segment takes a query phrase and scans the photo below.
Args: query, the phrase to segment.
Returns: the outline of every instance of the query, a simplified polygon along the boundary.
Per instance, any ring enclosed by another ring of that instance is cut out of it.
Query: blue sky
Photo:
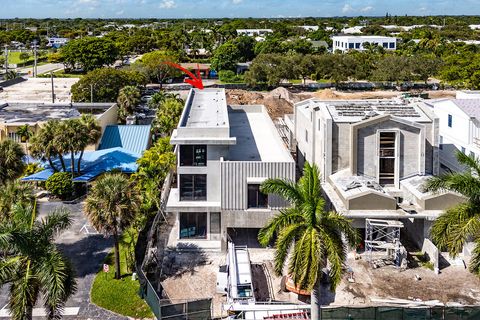
[[[38,18],[53,17],[112,18],[116,17],[147,18],[190,18],[213,17],[284,17],[317,16],[325,17],[332,16],[385,15],[386,11],[395,15],[458,15],[462,14],[479,15],[480,9],[479,0],[352,0],[348,1],[334,0],[0,0],[0,18],[29,17]]]

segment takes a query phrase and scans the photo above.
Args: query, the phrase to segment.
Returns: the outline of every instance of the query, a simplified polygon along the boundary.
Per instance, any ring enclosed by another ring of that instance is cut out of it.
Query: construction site
[[[448,307],[465,313],[468,307],[480,304],[480,279],[468,271],[468,256],[453,257],[441,252],[427,239],[422,245],[411,239],[405,229],[409,221],[373,219],[364,219],[364,225],[355,227],[362,233],[362,241],[358,248],[349,248],[342,281],[333,293],[330,289],[328,268],[321,271],[322,283],[320,295],[320,302],[326,314],[325,319],[445,319]],[[212,317],[220,319],[309,319],[310,303],[310,293],[298,289],[286,273],[279,275],[274,272],[274,248],[261,248],[255,238],[227,243],[227,251],[202,249],[194,246],[176,247],[167,247],[165,238],[170,233],[174,223],[171,216],[157,233],[163,239],[158,239],[156,251],[157,268],[149,267],[157,273],[162,294],[159,298],[174,301],[211,300]],[[339,92],[328,89],[316,92],[291,92],[284,88],[278,88],[270,92],[255,92],[239,90],[227,90],[227,104],[264,104],[272,120],[276,120],[293,112],[294,103],[312,98],[323,100],[378,99],[397,97],[399,92],[381,91],[354,93]],[[448,91],[434,91],[428,93],[431,98],[453,97],[456,93]],[[441,318],[434,318],[433,313],[443,309]],[[363,315],[352,316],[358,310],[364,308]],[[415,313],[417,317],[405,317],[406,313]],[[374,312],[375,316],[367,317],[367,312]],[[424,311],[428,316],[418,318]]]

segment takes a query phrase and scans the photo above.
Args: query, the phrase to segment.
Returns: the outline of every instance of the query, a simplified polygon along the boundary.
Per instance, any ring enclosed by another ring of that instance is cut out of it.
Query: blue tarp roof
[[[138,167],[136,162],[141,156],[140,154],[129,151],[119,147],[109,149],[93,151],[94,152],[85,152],[81,164],[81,176],[77,177],[72,181],[77,182],[87,182],[92,180],[96,177],[104,172],[111,171],[116,169],[126,173],[135,173]],[[21,179],[23,181],[46,181],[55,171],[46,164],[46,170]],[[64,156],[64,160],[67,172],[70,171],[71,156]],[[61,167],[59,159],[54,159],[54,164],[57,168]],[[77,153],[74,157],[76,165],[79,155]]]
[[[124,149],[135,153],[142,154],[148,147],[151,135],[151,125],[108,125],[103,133],[99,148],[100,150],[105,149],[109,149],[117,147],[120,147]]]

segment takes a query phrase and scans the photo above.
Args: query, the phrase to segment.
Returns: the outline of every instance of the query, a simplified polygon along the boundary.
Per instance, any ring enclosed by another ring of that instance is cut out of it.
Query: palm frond
[[[262,183],[261,188],[261,192],[268,194],[274,194],[278,195],[282,197],[287,201],[293,204],[298,204],[302,202],[302,197],[298,189],[296,184],[292,181],[283,180],[279,179],[268,179]]]
[[[427,191],[435,192],[444,191],[453,191],[459,193],[463,195],[469,199],[474,202],[480,202],[480,180],[476,177],[472,176],[470,172],[461,173],[455,172],[449,172],[428,179],[424,186]]]
[[[342,240],[341,234],[337,232],[333,232],[328,230],[323,229],[320,233],[321,234],[322,244],[324,245],[329,262],[330,270],[329,274],[331,279],[331,290],[333,291],[338,285],[341,281],[343,267],[346,259],[346,249]]]
[[[294,208],[287,208],[289,209],[281,210],[280,212],[270,219],[266,226],[261,229],[258,234],[258,239],[261,245],[265,247],[269,245],[273,240],[276,234],[280,232],[282,228],[283,228],[293,223],[297,223],[301,221],[302,215]]]
[[[432,227],[431,232],[431,236],[434,243],[442,250],[448,250],[450,254],[455,255],[460,253],[465,242],[470,236],[475,236],[478,232],[478,228],[480,228],[480,224],[476,215],[477,210],[467,203],[456,206],[448,210],[443,214],[437,218]]]
[[[301,232],[303,228],[301,224],[292,224],[283,228],[279,233],[277,240],[275,244],[274,267],[275,273],[280,276],[283,272],[283,268],[284,268],[287,256],[288,256],[290,247],[295,243],[295,239]]]
[[[68,297],[76,292],[76,285],[75,276],[70,262],[61,254],[56,250],[51,250],[47,257],[43,257],[42,262],[38,268],[39,281],[41,285],[45,309],[47,310],[47,319],[61,319],[61,315]]]
[[[72,223],[72,220],[70,216],[70,211],[64,207],[60,207],[62,208],[57,208],[46,217],[39,222],[37,222],[38,226],[38,231],[45,239],[45,241],[51,241],[56,235],[70,227]]]
[[[456,157],[458,162],[471,170],[475,171],[478,177],[479,175],[480,177],[480,163],[476,157],[474,156],[468,155],[462,152],[457,152]]]
[[[474,251],[473,249],[472,255],[470,261],[469,267],[469,271],[475,274],[480,275],[480,239],[476,239],[475,244]]]

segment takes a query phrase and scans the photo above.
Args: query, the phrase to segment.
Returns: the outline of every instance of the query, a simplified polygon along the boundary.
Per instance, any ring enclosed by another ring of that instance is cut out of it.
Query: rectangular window
[[[443,136],[440,136],[439,139],[439,149],[442,150],[443,150]]]
[[[207,166],[207,145],[180,145],[180,166]]]
[[[179,234],[180,239],[206,239],[207,235],[207,213],[187,212],[181,212],[180,215],[180,236]]]
[[[465,147],[461,147],[461,151],[464,155],[466,152],[466,151]]]
[[[308,132],[309,131],[305,130],[305,141],[308,142]]]
[[[391,49],[395,49],[395,42],[390,42],[389,45],[390,50]]]
[[[355,48],[358,49],[360,48],[360,43],[355,43]]]
[[[471,156],[469,157],[476,158],[475,153],[472,151],[470,151],[469,155]]]
[[[388,43],[384,42],[385,43],[382,43],[383,48],[388,48]]]
[[[380,135],[379,158],[379,183],[382,185],[393,185],[395,182],[395,162],[396,136],[395,132],[381,132]]]
[[[349,43],[349,49],[353,49],[354,47],[354,43]]]
[[[268,206],[268,195],[265,194],[260,191],[260,185],[258,184],[249,184],[248,187],[248,208],[267,208]]]
[[[180,193],[180,201],[206,201],[207,197],[207,175],[194,175],[184,174],[180,176],[180,187],[179,185]]]
[[[453,119],[452,115],[449,114],[448,117],[448,127],[452,128],[450,127],[452,127]]]

